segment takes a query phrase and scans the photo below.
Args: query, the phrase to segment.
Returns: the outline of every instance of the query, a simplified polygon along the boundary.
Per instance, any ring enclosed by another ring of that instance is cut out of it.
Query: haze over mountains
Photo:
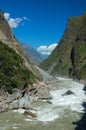
[[[26,51],[28,55],[30,62],[33,63],[38,64],[42,62],[46,57],[42,55],[32,47],[28,44],[27,43],[23,43],[21,44]]]
[[[76,17],[70,17],[67,24],[64,34],[59,43],[55,49],[49,57],[44,61],[40,64],[40,67],[45,70],[49,72],[50,74],[55,75],[68,76],[72,78],[85,79],[86,79],[86,14],[85,12],[82,16]]]

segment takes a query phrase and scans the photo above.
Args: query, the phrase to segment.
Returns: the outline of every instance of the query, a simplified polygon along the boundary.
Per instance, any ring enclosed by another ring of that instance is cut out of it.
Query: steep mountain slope
[[[43,61],[43,56],[39,53],[33,48],[28,44],[24,43],[25,44],[21,44],[26,51],[28,55],[30,62],[33,63],[38,64]]]
[[[26,53],[24,49],[15,37],[11,30],[11,29],[8,23],[5,19],[3,14],[0,10],[0,41],[1,41],[5,44],[6,44],[11,48],[16,51],[17,55],[18,54],[23,58],[24,62],[23,64],[37,77],[40,78],[40,75],[36,68],[30,63],[29,58]]]
[[[55,49],[49,57],[49,58],[44,61],[40,64],[40,67],[50,72],[51,74],[66,75],[74,78],[74,77],[79,79],[84,78],[85,80],[86,76],[86,14],[85,12],[82,16],[78,17],[70,17],[67,24],[66,29],[63,36],[61,40]]]
[[[0,89],[2,88],[7,91],[10,92],[11,92],[13,88],[16,88],[23,89],[27,87],[36,81],[37,79],[32,72],[25,67],[23,58],[19,55],[11,48],[10,48],[5,44],[0,41]]]
[[[3,88],[8,91],[12,91],[12,89],[16,87],[17,88],[24,89],[24,88],[29,86],[33,83],[36,82],[36,81],[41,79],[41,75],[37,69],[36,69],[34,65],[31,64],[27,55],[24,49],[23,48],[16,39],[12,32],[8,23],[5,19],[2,12],[0,10],[0,88]]]

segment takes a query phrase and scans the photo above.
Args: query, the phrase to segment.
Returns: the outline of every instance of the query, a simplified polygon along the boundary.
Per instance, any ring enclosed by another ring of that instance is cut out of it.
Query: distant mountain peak
[[[44,60],[43,56],[34,49],[30,44],[24,43],[22,45],[24,49],[25,49],[27,53],[31,63],[34,63],[38,65],[38,64]]]

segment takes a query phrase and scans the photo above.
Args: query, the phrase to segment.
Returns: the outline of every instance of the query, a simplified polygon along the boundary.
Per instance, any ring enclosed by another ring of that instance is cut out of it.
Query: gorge
[[[71,129],[72,130],[80,128],[80,130],[85,130],[86,128],[85,122],[86,122],[85,112],[86,106],[85,108],[86,98],[86,86],[84,85],[86,82],[86,13],[79,17],[73,18],[69,18],[69,20],[64,34],[61,40],[55,49],[49,57],[49,58],[44,61],[40,64],[41,69],[36,65],[30,62],[29,57],[24,49],[15,37],[11,30],[11,29],[8,23],[5,19],[2,12],[0,12],[0,69],[0,124],[0,130],[15,130],[13,129],[22,130],[29,130],[27,129],[36,130],[34,129],[41,130],[52,130],[54,127],[54,130],[67,130]],[[84,117],[83,122],[81,120],[78,125],[77,121],[81,119],[83,117]],[[79,84],[77,80],[81,81]]]

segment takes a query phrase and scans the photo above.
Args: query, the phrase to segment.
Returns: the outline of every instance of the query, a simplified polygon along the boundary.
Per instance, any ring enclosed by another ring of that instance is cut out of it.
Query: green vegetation
[[[69,76],[69,72],[70,73],[70,77],[74,78],[85,79],[86,79],[86,14],[85,12],[82,16],[78,17],[73,17],[69,18],[67,26],[63,36],[61,40],[58,45],[49,57],[49,58],[44,61],[40,64],[40,67],[48,71],[53,75],[56,74]],[[72,59],[70,58],[71,56],[71,52],[74,47],[74,62],[72,65]]]
[[[2,88],[6,91],[10,92],[11,93],[13,88],[25,89],[23,88],[28,87],[29,87],[29,85],[33,84],[36,80],[36,78],[31,71],[30,71],[25,67],[23,62],[23,58],[19,55],[12,49],[10,48],[5,44],[3,44],[0,40],[0,88]]]

